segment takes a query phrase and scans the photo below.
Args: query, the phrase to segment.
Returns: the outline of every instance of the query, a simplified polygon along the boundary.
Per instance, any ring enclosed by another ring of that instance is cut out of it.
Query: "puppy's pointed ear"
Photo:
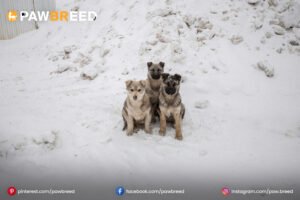
[[[162,74],[161,75],[164,82],[169,76],[169,74],[168,73],[164,73]]]
[[[146,87],[146,80],[141,80],[140,83],[142,86],[142,87]]]
[[[151,67],[153,63],[151,62],[147,62],[148,69],[149,68]]]
[[[177,74],[175,74],[174,77],[174,79],[178,81],[180,84],[181,79],[181,75]]]
[[[159,62],[159,64],[163,69],[165,64],[164,62]]]
[[[126,82],[125,80],[126,88],[129,88],[133,81],[131,80],[127,80]]]

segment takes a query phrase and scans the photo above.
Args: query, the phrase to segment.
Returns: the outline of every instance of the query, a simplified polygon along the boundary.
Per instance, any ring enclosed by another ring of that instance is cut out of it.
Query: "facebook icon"
[[[120,186],[115,189],[115,193],[119,196],[122,196],[124,194],[125,190],[122,186]]]

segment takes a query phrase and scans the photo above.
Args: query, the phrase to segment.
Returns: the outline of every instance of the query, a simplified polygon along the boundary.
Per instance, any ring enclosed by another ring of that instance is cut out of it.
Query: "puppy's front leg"
[[[150,112],[152,116],[151,117],[151,122],[154,123],[156,122],[156,118],[155,120],[156,115],[155,115],[157,108],[156,104],[151,104],[152,109],[151,110]]]
[[[181,123],[182,119],[180,115],[180,111],[179,113],[175,113],[175,118],[174,116],[175,120],[175,125],[176,133],[175,138],[179,140],[182,140],[183,138],[181,128]]]
[[[159,131],[160,135],[164,136],[166,133],[166,118],[165,114],[161,109],[160,114],[160,129]]]
[[[145,118],[145,132],[147,133],[151,133],[151,127],[150,126],[152,118],[152,113],[150,112],[148,112]]]
[[[134,121],[132,117],[130,116],[128,116],[127,121],[127,127],[128,125],[127,130],[127,135],[130,136],[133,134],[134,130]]]

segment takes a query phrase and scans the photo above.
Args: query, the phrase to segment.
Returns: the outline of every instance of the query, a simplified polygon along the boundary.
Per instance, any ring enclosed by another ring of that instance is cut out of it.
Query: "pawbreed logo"
[[[17,21],[17,19],[21,22],[26,21],[30,22],[31,21],[65,21],[65,22],[69,21],[74,22],[95,21],[97,17],[97,13],[94,11],[21,11],[17,12],[16,10],[10,10],[7,14],[7,19],[9,22],[13,22]]]
[[[17,11],[13,10],[12,10],[8,12],[7,15],[7,19],[9,22],[13,22],[17,20],[18,16]]]

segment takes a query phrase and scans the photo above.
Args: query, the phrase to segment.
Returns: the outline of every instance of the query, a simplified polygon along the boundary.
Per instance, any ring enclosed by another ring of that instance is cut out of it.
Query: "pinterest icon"
[[[12,186],[8,188],[7,191],[8,195],[13,196],[16,194],[17,190],[15,187]]]
[[[224,186],[221,190],[222,194],[225,196],[231,195],[230,194],[231,192],[229,188],[225,187]]]

